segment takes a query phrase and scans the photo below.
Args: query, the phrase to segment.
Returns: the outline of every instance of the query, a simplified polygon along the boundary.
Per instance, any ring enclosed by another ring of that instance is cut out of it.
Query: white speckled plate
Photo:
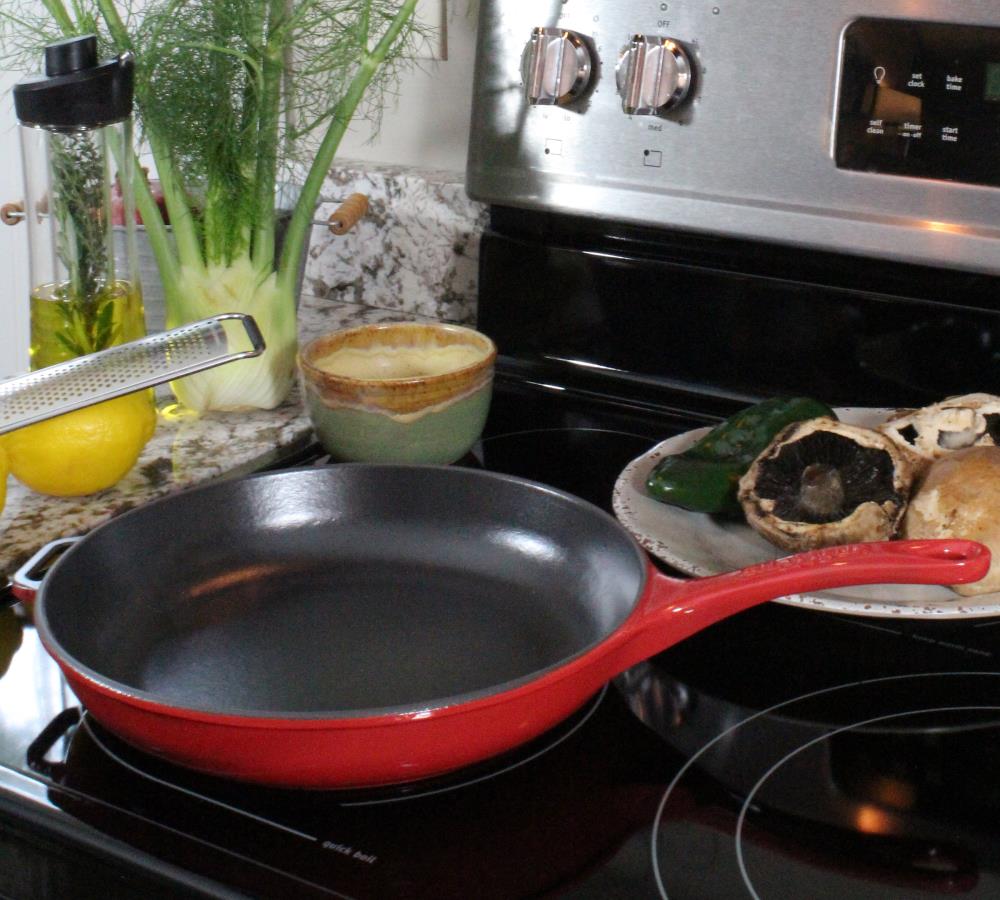
[[[682,452],[709,430],[705,428],[675,436],[661,443],[629,464],[618,478],[613,495],[613,508],[620,521],[651,554],[684,573],[695,576],[707,576],[733,570],[783,555],[782,551],[768,542],[743,522],[723,520],[660,503],[647,495],[644,485],[648,474],[663,456]],[[930,618],[988,617],[1000,615],[1000,592],[963,598],[943,585],[872,585],[848,587],[806,595],[793,595],[782,598],[777,602],[833,612],[872,617]],[[838,418],[847,423],[872,427],[884,421],[890,411],[882,409],[837,408]]]

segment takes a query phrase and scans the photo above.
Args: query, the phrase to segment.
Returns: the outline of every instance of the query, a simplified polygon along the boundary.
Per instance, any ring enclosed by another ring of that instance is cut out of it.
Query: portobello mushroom
[[[934,461],[955,451],[974,446],[1000,446],[1000,397],[984,393],[976,393],[947,398],[941,402],[915,410],[901,410],[878,429],[898,444],[917,456],[925,467]]]
[[[861,541],[887,540],[894,536],[905,511],[914,476],[915,464],[909,453],[877,430],[849,425],[830,418],[819,418],[793,424],[778,434],[739,482],[739,500],[748,524],[776,546],[793,552]]]

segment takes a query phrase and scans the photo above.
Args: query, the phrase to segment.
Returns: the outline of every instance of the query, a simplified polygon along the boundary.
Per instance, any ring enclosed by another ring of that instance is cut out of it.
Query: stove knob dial
[[[580,34],[562,29],[549,27],[536,27],[522,55],[521,69],[528,102],[533,105],[565,105],[580,97],[589,85],[594,66],[592,54],[586,42]]]
[[[670,38],[637,34],[621,51],[616,71],[616,79],[624,112],[629,115],[658,115],[678,107],[687,99],[691,88],[693,66],[688,52],[677,42]]]

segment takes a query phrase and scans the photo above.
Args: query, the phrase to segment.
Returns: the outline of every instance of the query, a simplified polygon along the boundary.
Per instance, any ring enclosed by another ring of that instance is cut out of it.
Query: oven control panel
[[[851,23],[845,31],[837,119],[835,151],[836,164],[842,168],[1000,186],[1000,27],[970,26],[888,19],[862,18]]]
[[[922,264],[1000,273],[1000,0],[767,0],[555,0],[542,4],[513,0],[480,0],[466,185],[470,197],[481,202],[794,245]]]

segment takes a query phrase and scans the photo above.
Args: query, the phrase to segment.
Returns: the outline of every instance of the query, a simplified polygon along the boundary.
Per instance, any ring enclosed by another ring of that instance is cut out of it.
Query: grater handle
[[[0,434],[91,405],[234,361],[259,356],[267,347],[253,317],[239,313],[225,313],[68,361],[0,382]],[[232,335],[230,324],[242,326],[242,331]]]

